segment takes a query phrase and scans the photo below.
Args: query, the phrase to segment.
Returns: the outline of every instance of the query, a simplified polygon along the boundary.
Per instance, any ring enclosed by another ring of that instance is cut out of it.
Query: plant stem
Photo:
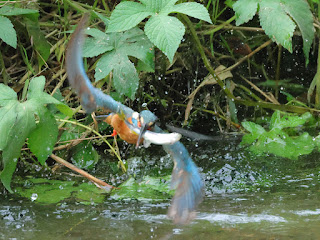
[[[203,34],[205,35],[209,35],[214,33],[222,29],[227,25],[231,23],[231,22],[235,20],[236,17],[234,16],[232,17],[226,21],[210,30],[204,32]]]
[[[126,172],[126,168],[120,156],[107,140],[98,132],[95,130],[87,126],[80,123],[68,120],[62,119],[57,119],[58,121],[73,124],[82,127],[91,131],[95,134],[99,136],[110,148],[114,154],[115,154],[119,161],[121,167],[124,172]]]

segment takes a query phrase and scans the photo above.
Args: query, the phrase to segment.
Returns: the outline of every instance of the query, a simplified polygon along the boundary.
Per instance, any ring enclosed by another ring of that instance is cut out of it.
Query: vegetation
[[[320,49],[318,45],[320,24],[319,19],[320,13],[319,0],[271,0],[205,1],[201,4],[194,1],[180,0],[100,1],[22,1],[1,1],[0,6],[0,66],[1,70],[0,85],[0,122],[1,180],[6,189],[12,193],[11,183],[14,172],[27,166],[41,165],[45,169],[52,169],[55,160],[65,158],[80,168],[92,169],[101,157],[100,144],[108,144],[120,164],[109,163],[112,171],[125,171],[126,166],[121,160],[122,153],[109,135],[103,136],[98,133],[112,131],[105,124],[96,122],[82,111],[78,100],[69,88],[64,67],[64,55],[69,36],[84,12],[91,11],[91,21],[83,51],[87,73],[96,85],[116,99],[139,111],[146,107],[156,113],[162,123],[184,124],[185,128],[211,135],[235,131],[245,134],[242,144],[247,144],[250,150],[258,154],[272,154],[294,159],[303,154],[308,154],[319,147],[318,137],[309,135],[306,130],[318,128],[317,114],[320,110]],[[160,184],[151,191],[163,191],[167,187]],[[255,123],[259,118],[263,118],[262,126]],[[269,125],[270,132],[265,130],[264,125]],[[138,185],[131,179],[132,184],[133,188]]]

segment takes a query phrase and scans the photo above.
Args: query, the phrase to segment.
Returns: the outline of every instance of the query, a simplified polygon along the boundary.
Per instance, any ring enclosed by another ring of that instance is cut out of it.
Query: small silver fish
[[[178,133],[174,132],[175,133],[158,133],[147,130],[143,135],[144,141],[144,147],[148,147],[151,143],[158,145],[169,145],[173,144],[181,139],[182,135]],[[128,127],[137,134],[139,135],[141,130],[133,125],[126,121]]]

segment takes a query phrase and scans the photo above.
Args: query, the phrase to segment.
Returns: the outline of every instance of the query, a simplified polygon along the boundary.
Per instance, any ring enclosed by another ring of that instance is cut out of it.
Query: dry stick
[[[245,78],[246,77],[241,76],[241,78],[245,81],[254,89],[261,94],[267,99],[271,102],[275,104],[279,104],[277,105],[281,104],[275,99],[270,98],[270,97],[259,88],[254,84]]]
[[[242,58],[237,62],[233,65],[223,70],[222,72],[230,71],[232,70],[243,62],[248,59],[253,55],[259,51],[266,47],[273,42],[271,41],[273,40],[270,40],[266,42],[257,48],[249,54]]]
[[[57,156],[53,154],[51,154],[50,157],[55,160],[55,161],[80,174],[84,177],[88,179],[93,182],[99,186],[104,186],[99,188],[102,188],[108,190],[109,190],[116,187],[114,187],[95,177],[81,169],[78,168],[72,164]]]

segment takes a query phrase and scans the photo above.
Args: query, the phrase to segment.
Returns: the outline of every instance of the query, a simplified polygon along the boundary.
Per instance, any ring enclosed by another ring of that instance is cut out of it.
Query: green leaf
[[[166,8],[167,9],[171,8],[178,0],[147,0],[143,1],[139,1],[142,2],[146,5],[147,9],[157,14],[161,11]]]
[[[17,108],[18,101],[16,99],[16,101],[6,105],[5,107],[0,108],[0,128],[1,132],[0,137],[0,151],[5,149],[5,148],[8,144],[10,140],[9,138],[9,134],[15,123],[17,116],[15,109]],[[0,93],[1,95],[1,90]]]
[[[16,193],[21,196],[29,199],[35,202],[45,204],[54,204],[59,202],[70,198],[74,198],[81,203],[85,204],[98,203],[102,203],[105,197],[105,191],[96,187],[92,184],[88,183],[83,183],[78,185],[73,181],[50,180],[41,178],[32,178],[27,180],[22,184],[23,186],[16,188]]]
[[[236,25],[238,26],[249,21],[250,20],[254,17],[257,11],[258,5],[258,0],[237,0],[233,5],[233,10],[235,11],[236,19]]]
[[[251,144],[255,141],[260,137],[260,135],[264,134],[266,132],[264,128],[261,126],[252,122],[242,122],[242,125],[245,129],[251,133],[252,134],[247,134],[243,136],[241,143],[242,144]]]
[[[91,169],[95,166],[99,159],[99,155],[96,150],[91,143],[87,141],[83,141],[74,148],[73,154],[71,159],[74,165],[82,169]]]
[[[119,189],[115,190],[110,194],[113,199],[122,200],[126,199],[130,200],[132,199],[143,200],[154,200],[152,201],[161,200],[165,200],[171,197],[174,193],[170,187],[170,176],[154,178],[155,177],[145,176],[142,181],[137,181],[131,177],[125,182],[119,186]]]
[[[38,10],[28,9],[24,9],[16,7],[6,6],[4,6],[0,8],[0,15],[11,16],[17,15],[34,14],[38,14]]]
[[[148,21],[145,26],[145,32],[149,39],[153,43],[162,51],[167,55],[168,59],[172,62],[175,53],[178,48],[183,36],[185,32],[185,27],[177,18],[168,16],[159,15],[155,16],[152,16]]]
[[[27,98],[29,101],[30,105],[34,106],[35,111],[36,110],[38,109],[37,106],[41,106],[44,104],[54,104],[63,105],[63,104],[52,96],[44,92],[43,91],[45,84],[45,77],[43,76],[33,78],[30,82],[30,84],[28,89]]]
[[[207,22],[212,23],[208,12],[206,8],[201,4],[193,2],[186,2],[188,3],[183,3],[172,6],[169,7],[171,8],[160,10],[162,11],[158,14],[164,14],[166,15],[173,12],[182,13],[198,19],[203,20]]]
[[[22,103],[19,102],[16,98],[16,94],[6,86],[0,83],[0,98],[1,102],[0,115],[0,148],[2,151],[2,163],[3,169],[0,175],[0,178],[5,187],[11,192],[12,192],[10,185],[12,177],[16,167],[17,161],[20,155],[21,148],[24,144],[25,140],[36,127],[35,119],[35,115],[42,116],[43,111],[48,111],[43,106],[49,103],[62,104],[58,100],[47,94],[42,91],[44,87],[45,81],[44,77],[38,77],[31,80],[28,92],[28,100]],[[52,126],[53,120],[47,120],[45,123],[41,122],[47,128],[56,127],[56,125]],[[50,132],[48,129],[46,133]]]
[[[102,14],[95,11],[92,12],[103,21],[106,27],[108,27],[110,21],[109,18],[106,17]]]
[[[271,39],[284,47],[292,53],[292,38],[296,25],[292,20],[283,10],[279,0],[270,0],[266,1],[261,1],[260,6],[259,13],[260,23],[265,32]]]
[[[167,16],[170,13],[175,12],[187,14],[193,17],[212,23],[207,10],[204,6],[197,3],[183,3],[176,5],[177,0],[152,0],[148,1],[142,0],[142,4],[129,1],[122,2],[117,5],[111,16],[109,27],[107,32],[117,32],[130,29],[136,25],[145,18],[151,15],[151,17],[147,22],[145,26],[145,32],[151,42],[155,44],[159,49],[165,53],[171,62],[173,61],[173,57],[181,41],[185,31],[184,25],[176,18]]]
[[[236,24],[239,25],[251,20],[256,13],[259,5],[259,13],[260,23],[265,32],[271,39],[284,47],[292,53],[292,37],[297,23],[302,34],[303,42],[303,48],[307,64],[309,60],[309,53],[314,36],[313,17],[308,4],[306,0],[270,0],[266,1],[256,0],[239,0],[232,6],[236,14]]]
[[[257,135],[257,136],[262,134],[265,133],[265,129],[261,126],[258,124],[256,124],[252,122],[247,121],[249,122],[242,122],[242,126],[248,131],[253,134]]]
[[[115,87],[118,92],[126,95],[133,99],[139,84],[139,78],[133,63],[129,60],[128,56],[132,56],[141,60],[151,68],[154,69],[154,51],[153,46],[146,36],[144,35],[143,31],[138,28],[134,28],[125,32],[119,33],[111,33],[106,35],[103,39],[96,37],[94,41],[104,44],[103,41],[109,41],[108,46],[112,45],[112,50],[104,54],[97,63],[95,71],[95,79],[97,81],[105,77],[113,70],[113,82]],[[97,44],[95,46],[97,49]]]
[[[116,66],[113,70],[113,83],[117,91],[118,91],[134,100],[136,91],[137,91],[139,84],[139,77],[135,67],[133,63],[127,58],[123,58],[119,57],[114,59],[119,61],[119,65]]]
[[[15,91],[9,87],[3,84],[0,84],[0,107],[2,107],[7,105],[13,101],[14,103],[17,99],[17,95]]]
[[[307,112],[300,116],[289,115],[287,114],[281,117],[281,115],[279,111],[276,111],[272,116],[271,120],[270,129],[281,129],[291,127],[297,127],[297,126],[305,124],[308,120],[312,118],[312,117],[311,113]]]
[[[144,19],[150,15],[154,14],[153,13],[147,10],[145,5],[143,5],[139,3],[126,1],[127,2],[122,2],[118,4],[111,14],[109,26],[107,30],[107,32],[118,32],[128,30],[134,27]]]
[[[308,64],[309,58],[309,54],[312,42],[313,42],[315,30],[313,24],[313,16],[311,12],[308,4],[307,1],[303,0],[282,0],[284,10],[292,17],[297,24],[301,32],[303,40],[303,49],[305,56],[306,60],[306,64]]]
[[[114,47],[109,40],[109,38],[106,34],[102,32],[104,35],[104,37],[102,38],[86,38],[85,42],[83,46],[83,57],[94,57],[104,53],[108,51],[110,51],[114,49]]]
[[[8,18],[1,16],[0,17],[0,38],[7,44],[15,48],[17,47],[17,37],[16,32],[11,22]]]
[[[28,19],[25,19],[26,26],[30,37],[32,37],[33,46],[34,46],[37,51],[38,55],[39,68],[41,68],[41,66],[45,64],[48,59],[50,54],[50,50],[51,46],[47,41],[44,35],[40,29],[38,18],[36,21],[33,21],[27,18]]]
[[[25,102],[26,103],[17,104],[15,109],[11,109],[12,111],[8,114],[15,115],[15,120],[13,125],[8,133],[8,140],[2,154],[3,169],[0,175],[0,178],[4,186],[11,192],[12,192],[10,185],[13,173],[14,173],[18,159],[20,155],[21,148],[30,132],[35,128],[34,114],[32,112],[29,105]]]
[[[66,116],[67,116],[71,118],[73,116],[74,112],[70,107],[66,105],[61,103],[62,104],[56,104],[56,108],[62,113]]]
[[[303,155],[311,153],[315,147],[319,144],[317,139],[315,140],[306,132],[301,135],[297,137],[292,137],[282,130],[281,129],[290,127],[292,128],[304,124],[308,120],[312,119],[312,115],[310,113],[306,113],[300,116],[286,115],[281,117],[281,113],[277,111],[272,115],[270,127],[272,129],[268,132],[261,129],[260,134],[249,134],[244,136],[241,143],[244,144],[248,144],[252,145],[249,148],[252,152],[259,155],[264,154],[271,154],[292,159],[297,159],[301,155]],[[242,124],[246,129],[253,132],[258,130],[255,124],[246,122]]]
[[[43,76],[38,76],[40,77],[36,77],[31,80],[30,83],[28,90],[27,98],[30,99],[40,97],[42,96],[44,87],[45,85],[45,77]]]
[[[58,136],[58,128],[54,116],[45,107],[41,107],[38,111],[40,115],[39,116],[40,120],[36,127],[29,136],[28,144],[31,151],[37,158],[39,162],[43,165],[49,156],[52,152],[53,148]]]

